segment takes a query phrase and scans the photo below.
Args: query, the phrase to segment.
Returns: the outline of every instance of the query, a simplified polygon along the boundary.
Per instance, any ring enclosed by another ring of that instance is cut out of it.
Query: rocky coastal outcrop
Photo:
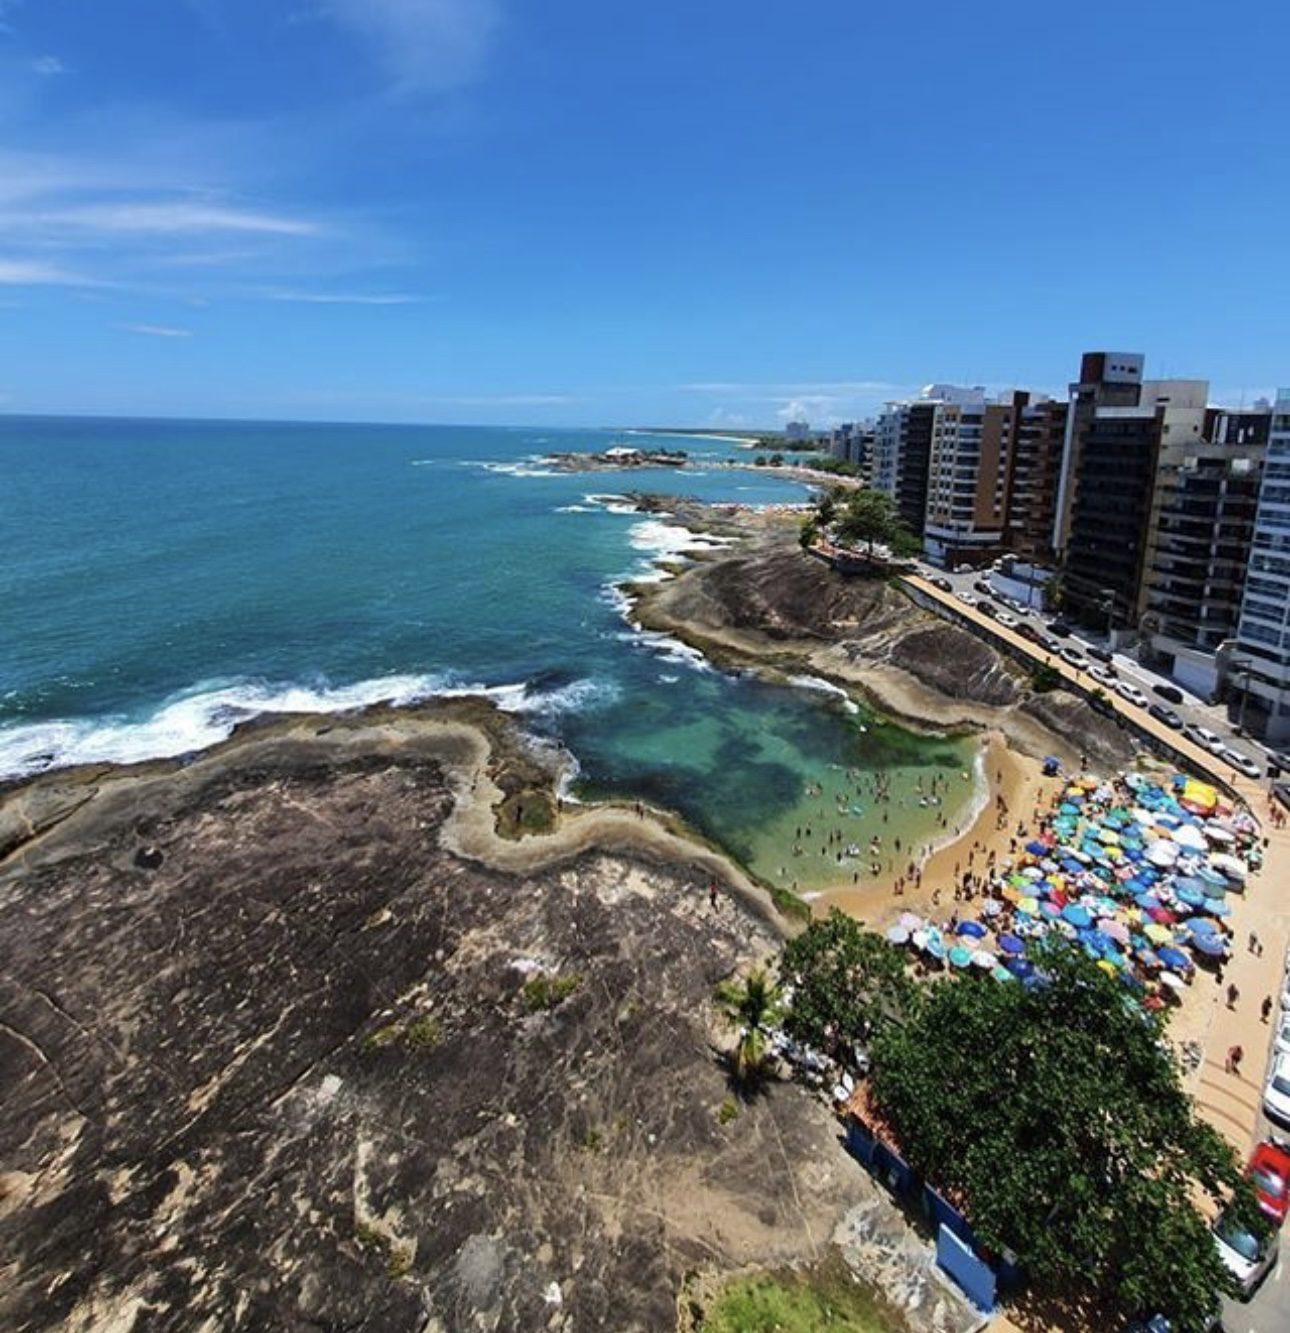
[[[843,575],[802,551],[789,524],[743,524],[744,541],[727,552],[707,557],[667,583],[639,588],[635,614],[646,627],[675,634],[719,657],[757,661],[791,671],[807,668],[870,694],[879,705],[914,722],[1000,726],[1021,746],[1036,753],[1055,746],[1083,750],[1108,768],[1131,762],[1133,743],[1122,729],[1067,691],[1034,694],[1024,671],[981,638],[916,605],[905,593],[885,580]],[[708,523],[700,507],[673,506],[680,520],[707,529]],[[732,518],[724,514],[717,530],[730,535]]]
[[[774,946],[774,934],[725,890],[711,908],[705,871],[675,856],[586,850],[529,872],[496,870],[461,852],[453,804],[505,800],[496,758],[474,769],[471,746],[405,716],[383,729],[359,719],[299,719],[254,730],[190,764],[54,775],[8,794],[11,851],[0,871],[0,1326],[15,1330],[377,1329],[412,1330],[671,1329],[684,1274],[815,1255],[839,1216],[867,1192],[824,1107],[791,1084],[722,1111],[729,1093],[710,1024],[713,983]],[[63,816],[35,830],[31,811]]]

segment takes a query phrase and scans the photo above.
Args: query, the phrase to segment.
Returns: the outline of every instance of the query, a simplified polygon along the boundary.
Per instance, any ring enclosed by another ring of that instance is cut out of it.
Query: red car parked
[[[1284,1221],[1290,1206],[1290,1153],[1269,1142],[1260,1142],[1254,1150],[1246,1174],[1255,1186],[1258,1202],[1263,1211],[1279,1225]]]

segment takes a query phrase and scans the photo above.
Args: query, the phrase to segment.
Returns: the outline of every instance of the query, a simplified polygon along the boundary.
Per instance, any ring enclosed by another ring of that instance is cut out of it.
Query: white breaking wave
[[[515,462],[471,462],[466,464],[494,474],[522,477],[557,477],[567,475],[562,471],[539,465],[540,460],[527,460]]]
[[[802,675],[790,677],[789,684],[796,687],[826,694],[840,699],[847,713],[854,715],[860,712],[859,705],[852,700],[845,689],[819,677]]]
[[[583,500],[587,503],[598,507],[609,513],[624,515],[634,515],[640,512],[637,507],[627,496],[613,493],[590,493],[583,496]]]
[[[0,778],[26,777],[49,769],[87,763],[130,763],[182,755],[205,749],[227,738],[237,725],[259,715],[285,713],[339,713],[383,703],[405,706],[433,697],[486,696],[505,712],[530,716],[546,716],[603,705],[619,697],[615,684],[585,678],[547,692],[533,691],[526,683],[494,686],[454,683],[448,676],[407,674],[382,677],[338,687],[239,683],[201,690],[170,698],[148,718],[134,721],[124,718],[58,720],[0,728]]]
[[[599,512],[598,507],[590,505],[570,504],[571,505],[560,506],[555,509],[555,513],[588,513]]]
[[[657,559],[682,556],[699,551],[720,550],[730,545],[731,539],[698,534],[687,529],[652,518],[631,527],[629,538],[633,549],[650,554]]]

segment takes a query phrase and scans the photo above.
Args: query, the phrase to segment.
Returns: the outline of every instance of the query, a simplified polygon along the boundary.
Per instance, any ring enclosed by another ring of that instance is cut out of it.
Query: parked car
[[[1117,694],[1127,701],[1139,707],[1147,707],[1147,698],[1140,689],[1128,682],[1122,681],[1117,681],[1114,687]]]
[[[1290,1207],[1290,1152],[1266,1140],[1256,1145],[1246,1172],[1255,1189],[1259,1206],[1278,1226],[1282,1224]]]
[[[1086,646],[1087,655],[1091,658],[1103,663],[1108,664],[1113,663],[1113,653],[1098,645],[1090,644]]]
[[[1061,638],[1069,637],[1072,632],[1071,627],[1065,622],[1059,619],[1055,619],[1047,623],[1046,628],[1054,635]]]
[[[975,591],[984,596],[988,596],[993,595],[993,588],[987,579],[976,579],[972,586]]]
[[[1264,1089],[1262,1103],[1264,1112],[1271,1121],[1285,1128],[1290,1128],[1290,1054],[1280,1053],[1273,1060]],[[1287,1017],[1283,1002],[1282,1017]]]
[[[1172,729],[1181,730],[1184,724],[1182,718],[1176,711],[1158,703],[1152,703],[1147,711],[1151,716]]]
[[[1283,1011],[1280,1017],[1274,1043],[1274,1054],[1280,1054],[1290,1053],[1290,1015]]]
[[[1022,637],[1032,642],[1038,643],[1041,642],[1041,637],[1039,632],[1033,624],[1027,620],[1021,619],[1017,623],[1015,632]]]
[[[1060,653],[1062,646],[1058,640],[1046,635],[1040,634],[1037,638],[1038,645],[1047,653]]]
[[[1079,670],[1087,669],[1089,664],[1086,658],[1075,648],[1067,646],[1060,649],[1060,655],[1063,661]]]
[[[1008,612],[1004,611],[1000,611],[997,615],[998,623],[1008,628],[1014,629],[1018,627],[1018,622],[1015,616]]]
[[[949,579],[942,577],[933,577],[930,581],[934,587],[944,592],[949,593],[953,592],[953,586]]]
[[[978,599],[974,594],[966,591],[961,591],[956,594],[958,599],[966,606],[973,607],[977,605]]]
[[[1152,686],[1152,692],[1175,704],[1183,704],[1184,696],[1180,689],[1168,683],[1159,683]]]
[[[1224,747],[1215,752],[1218,757],[1248,777],[1254,779],[1260,778],[1263,772],[1262,767],[1247,755],[1229,747]]]
[[[1221,751],[1225,746],[1224,740],[1211,730],[1195,724],[1189,724],[1184,727],[1184,735],[1198,745],[1214,753]]]
[[[1114,669],[1101,664],[1090,666],[1089,671],[1090,676],[1102,684],[1114,688],[1117,678]]]
[[[955,572],[959,574],[964,574],[972,572],[972,566],[967,563],[960,563],[955,568]]]
[[[977,609],[981,614],[994,619],[998,615],[998,610],[996,606],[986,598],[982,597],[978,602]]]
[[[1278,1251],[1278,1234],[1271,1230],[1266,1237],[1260,1238],[1242,1228],[1224,1212],[1214,1223],[1213,1231],[1219,1256],[1235,1278],[1244,1298],[1248,1298],[1275,1262]]]

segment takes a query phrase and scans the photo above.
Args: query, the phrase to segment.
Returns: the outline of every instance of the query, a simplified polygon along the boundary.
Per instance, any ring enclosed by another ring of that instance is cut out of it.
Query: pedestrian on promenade
[[[1227,1052],[1226,1069],[1229,1073],[1239,1074],[1239,1069],[1240,1063],[1243,1057],[1243,1049],[1239,1044],[1231,1047]]]
[[[1249,951],[1257,956],[1262,954],[1262,945],[1256,932],[1250,930],[1248,940],[1248,945]]]
[[[1261,1019],[1264,1024],[1268,1024],[1273,1007],[1273,999],[1269,994],[1263,1001],[1261,1007]]]
[[[1232,1010],[1235,1009],[1239,996],[1239,990],[1234,983],[1229,983],[1226,994],[1227,996],[1227,1007]]]

